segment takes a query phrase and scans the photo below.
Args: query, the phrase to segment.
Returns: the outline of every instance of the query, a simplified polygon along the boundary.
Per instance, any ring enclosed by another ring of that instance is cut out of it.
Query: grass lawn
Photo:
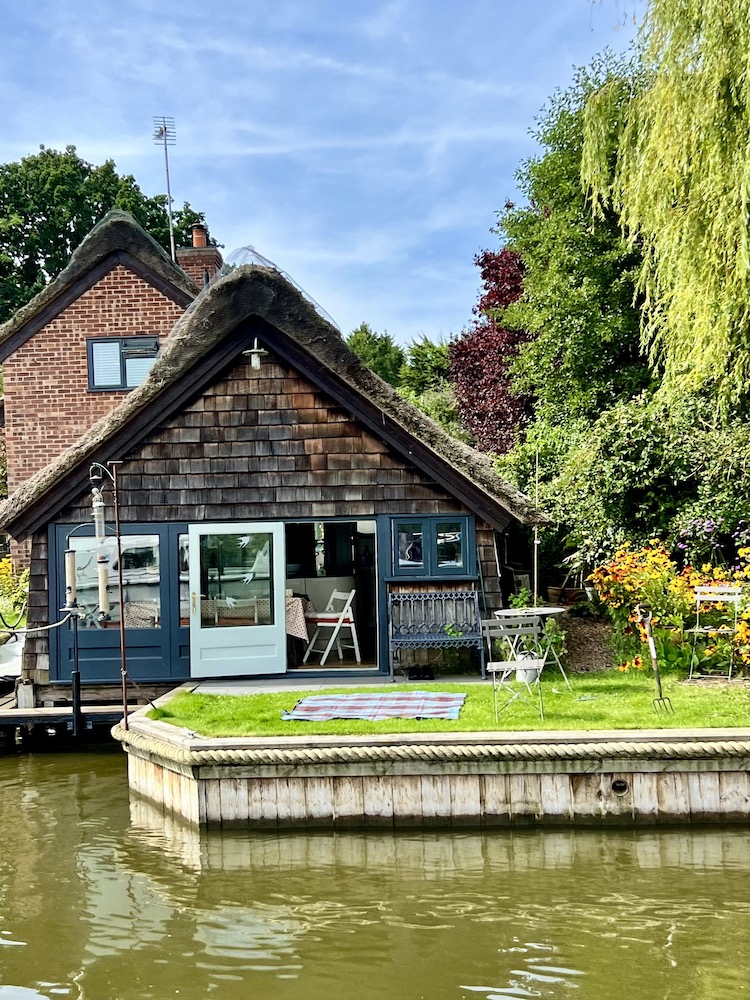
[[[491,682],[463,684],[419,683],[356,689],[380,692],[426,690],[465,693],[467,697],[458,721],[393,719],[376,722],[339,720],[323,723],[281,721],[281,713],[307,694],[353,693],[352,688],[332,688],[321,691],[294,691],[248,695],[204,695],[181,692],[164,707],[149,711],[148,716],[208,736],[349,735],[380,733],[417,733],[475,731],[570,730],[739,727],[750,726],[750,686],[738,685],[694,686],[669,677],[663,679],[664,694],[671,698],[675,715],[654,712],[655,683],[651,673],[608,671],[572,677],[570,692],[559,677],[549,676],[542,681],[545,716],[543,722],[530,704],[517,700],[500,714],[498,724],[494,718]],[[500,690],[498,702],[501,706],[508,696]]]

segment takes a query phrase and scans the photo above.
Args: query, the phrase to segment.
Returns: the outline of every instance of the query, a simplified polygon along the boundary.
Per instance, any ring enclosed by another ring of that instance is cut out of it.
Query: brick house
[[[129,673],[141,682],[175,683],[188,677],[284,673],[300,667],[304,647],[288,637],[298,635],[303,594],[321,611],[334,590],[353,595],[353,628],[345,636],[359,639],[357,655],[318,661],[323,672],[388,670],[388,594],[411,589],[436,591],[481,590],[484,613],[502,605],[498,533],[541,520],[530,501],[498,477],[488,457],[454,440],[358,361],[337,331],[292,284],[272,268],[243,265],[204,289],[184,312],[196,285],[163,257],[145,262],[130,249],[141,271],[123,260],[77,292],[54,319],[15,318],[16,332],[28,324],[33,332],[12,347],[17,353],[42,335],[37,350],[78,355],[70,367],[87,421],[76,426],[74,404],[53,440],[49,422],[40,419],[33,443],[49,440],[48,462],[34,449],[0,513],[0,523],[17,540],[31,545],[30,625],[59,621],[66,594],[65,552],[75,551],[74,583],[86,614],[77,630],[83,683],[106,684],[119,678],[118,586],[112,537],[97,540],[91,521],[91,464],[117,461],[121,519],[123,591]],[[92,340],[158,338],[161,350],[139,387],[117,389],[104,412],[91,382]],[[70,681],[73,633],[65,626],[27,639],[23,675],[42,689]],[[87,294],[105,281],[118,306],[109,308],[110,324],[86,328],[72,345],[68,309],[83,317]],[[96,229],[81,248],[78,266],[86,275],[103,251]],[[132,309],[139,315],[118,332],[117,316]],[[194,245],[189,254],[201,269],[207,248]],[[115,221],[101,226],[115,252]],[[140,297],[131,291],[137,279],[144,283]],[[159,293],[161,310],[147,315]],[[46,388],[53,399],[61,389],[51,383]]]
[[[199,292],[209,255],[215,272],[217,251],[213,248],[182,250],[184,269],[174,264],[155,242],[126,213],[112,212],[95,227],[73,255],[68,266],[26,306],[0,328],[0,359],[4,374],[5,432],[9,493],[71,444],[98,419],[111,411],[129,390],[141,380],[178,318]]]

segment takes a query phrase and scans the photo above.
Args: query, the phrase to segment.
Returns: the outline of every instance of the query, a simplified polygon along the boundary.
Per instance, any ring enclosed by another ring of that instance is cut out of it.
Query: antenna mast
[[[176,142],[176,132],[174,118],[161,116],[153,118],[154,126],[153,137],[155,144],[162,145],[164,149],[167,195],[167,209],[169,228],[171,255],[172,259],[176,262],[176,253],[172,211],[172,199],[171,195],[168,152],[168,146],[174,146]]]

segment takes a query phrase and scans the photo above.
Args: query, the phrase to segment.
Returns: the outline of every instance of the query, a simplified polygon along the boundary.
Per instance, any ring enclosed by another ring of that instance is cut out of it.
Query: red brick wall
[[[180,267],[196,284],[199,288],[203,288],[205,281],[205,274],[208,273],[209,280],[213,279],[223,264],[223,259],[219,250],[214,247],[189,247],[187,248],[178,248],[176,252],[177,262]]]
[[[123,397],[125,391],[88,392],[86,338],[145,334],[166,337],[184,310],[125,267],[118,265],[12,354],[4,364],[8,488],[11,493],[32,474],[45,466],[98,419],[108,413]]]

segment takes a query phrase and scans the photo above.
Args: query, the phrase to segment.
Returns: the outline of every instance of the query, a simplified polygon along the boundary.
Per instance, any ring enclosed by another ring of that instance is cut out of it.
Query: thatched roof
[[[177,322],[149,376],[108,415],[92,426],[76,443],[20,487],[11,498],[0,505],[0,523],[13,533],[14,522],[22,521],[26,533],[34,528],[34,507],[61,484],[105,453],[109,459],[125,456],[111,451],[118,443],[124,448],[122,432],[137,424],[141,438],[167,418],[160,402],[180,381],[190,379],[200,392],[195,372],[221,350],[222,344],[242,326],[259,331],[264,348],[292,361],[303,375],[344,400],[356,418],[368,420],[373,433],[398,446],[409,460],[418,460],[450,490],[449,479],[463,480],[476,496],[481,493],[483,509],[498,512],[489,522],[508,523],[508,515],[527,525],[546,521],[528,498],[499,477],[489,457],[454,439],[364,365],[347,346],[338,331],[322,318],[291,283],[274,270],[249,264],[232,271],[202,293]],[[249,348],[254,334],[249,332],[240,347]]]
[[[185,305],[198,294],[199,288],[170,258],[154,239],[139,226],[130,214],[120,211],[111,211],[94,227],[75,251],[66,267],[28,303],[16,312],[13,317],[0,326],[0,361],[4,358],[22,342],[24,329],[28,329],[29,336],[37,330],[31,326],[35,318],[43,314],[45,323],[68,304],[67,298],[85,289],[87,278],[97,275],[102,268],[107,269],[121,261],[132,266],[146,279],[155,282],[161,291],[174,290]]]

